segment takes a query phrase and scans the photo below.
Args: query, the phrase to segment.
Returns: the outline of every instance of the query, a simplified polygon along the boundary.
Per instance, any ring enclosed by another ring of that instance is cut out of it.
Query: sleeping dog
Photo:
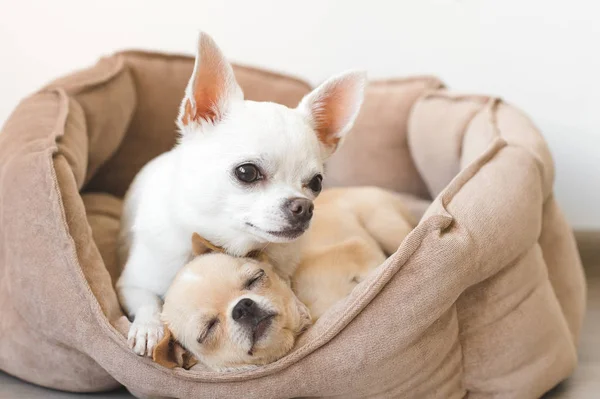
[[[170,367],[186,365],[187,351],[212,370],[237,370],[269,363],[282,357],[293,348],[296,337],[335,303],[349,294],[353,288],[395,251],[415,224],[400,198],[396,195],[381,189],[364,187],[325,190],[316,201],[314,220],[307,237],[308,242],[303,251],[301,262],[292,280],[293,289],[276,273],[268,257],[262,256],[236,258],[225,254],[198,235],[193,234],[192,245],[196,257],[178,273],[166,295],[161,317],[166,327],[166,335],[153,353],[157,362]]]

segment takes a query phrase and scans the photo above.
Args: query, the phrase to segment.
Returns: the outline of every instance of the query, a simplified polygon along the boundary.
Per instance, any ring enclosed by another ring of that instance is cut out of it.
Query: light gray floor
[[[579,236],[578,239],[586,269],[588,284],[588,307],[580,344],[579,365],[573,376],[546,395],[544,399],[600,399],[600,247],[596,247],[600,239],[598,235],[593,236]],[[88,399],[101,398],[120,399],[133,397],[125,390],[99,394],[76,394],[60,392],[41,388],[24,382],[0,372],[0,399],[60,399],[66,399],[83,398]]]
[[[69,393],[47,389],[30,384],[8,375],[4,373],[0,372],[0,399],[79,399],[83,398],[88,399],[97,399],[106,398],[115,399],[134,398],[124,389],[108,393],[86,394],[81,394]]]
[[[546,395],[544,399],[600,399],[600,244],[600,232],[579,232],[577,238],[586,274],[588,288],[587,309],[580,340],[579,357],[579,366],[571,377],[561,384],[552,392]]]

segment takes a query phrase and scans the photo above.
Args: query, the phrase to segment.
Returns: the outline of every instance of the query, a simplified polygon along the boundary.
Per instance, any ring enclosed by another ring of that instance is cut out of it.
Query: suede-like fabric
[[[377,185],[408,194],[407,204],[422,220],[400,247],[374,274],[323,316],[298,341],[291,353],[273,364],[240,373],[215,373],[198,364],[190,370],[164,368],[131,352],[124,339],[129,324],[119,306],[113,285],[118,277],[115,249],[123,195],[136,173],[151,158],[169,149],[176,142],[175,117],[194,61],[191,57],[127,51],[101,60],[97,65],[57,80],[21,102],[0,131],[0,369],[25,380],[49,387],[72,391],[104,391],[122,384],[139,397],[198,398],[378,397],[387,398],[536,398],[568,376],[576,365],[576,349],[584,310],[585,282],[573,235],[553,197],[554,164],[541,134],[521,112],[495,98],[452,94],[433,76],[369,83],[364,107],[344,147],[328,162],[328,185]],[[237,65],[234,70],[248,99],[276,101],[293,107],[311,88],[300,80]],[[431,205],[416,198],[433,198]]]

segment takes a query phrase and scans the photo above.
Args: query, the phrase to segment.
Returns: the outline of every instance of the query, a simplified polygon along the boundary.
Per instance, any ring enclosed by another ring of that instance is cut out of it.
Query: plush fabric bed
[[[109,390],[123,384],[136,395],[175,398],[359,397],[422,398],[537,398],[571,373],[576,364],[577,343],[584,310],[585,282],[572,233],[553,197],[554,164],[542,136],[522,112],[494,97],[457,95],[447,91],[436,77],[422,77],[374,82],[367,87],[364,106],[349,140],[328,164],[328,185],[374,185],[432,200],[421,221],[392,257],[301,337],[294,350],[280,361],[248,372],[219,374],[201,368],[169,370],[134,354],[126,345],[127,319],[122,315],[113,286],[119,272],[115,257],[115,243],[122,197],[137,171],[152,158],[176,143],[174,119],[193,64],[193,58],[127,51],[101,60],[95,66],[58,80],[22,101],[3,127],[0,136],[0,369],[18,377],[51,388],[80,392]],[[234,71],[248,99],[276,101],[293,107],[311,87],[300,80],[238,65]]]

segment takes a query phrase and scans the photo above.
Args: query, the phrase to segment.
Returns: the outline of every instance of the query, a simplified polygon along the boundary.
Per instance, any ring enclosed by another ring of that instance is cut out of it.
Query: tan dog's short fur
[[[309,308],[313,320],[317,319],[336,302],[348,295],[357,284],[364,279],[369,272],[378,266],[397,249],[416,223],[397,195],[379,188],[371,187],[355,187],[324,190],[315,202],[315,212],[312,224],[308,233],[308,242],[304,249],[301,263],[293,277],[293,287],[299,299]]]
[[[296,338],[310,323],[310,318],[315,321],[336,302],[348,295],[354,287],[396,250],[415,224],[397,195],[378,188],[360,187],[325,190],[316,201],[315,212],[301,263],[291,281],[297,298],[290,288],[274,271],[270,263],[249,258],[236,258],[222,253],[206,254],[209,250],[220,251],[195,233],[193,239],[193,250],[198,256],[179,272],[165,297],[162,318],[168,329],[164,338],[154,351],[154,360],[168,367],[183,366],[192,364],[174,340],[178,341],[203,363],[216,370],[238,369],[254,365],[267,364],[283,356],[292,348]],[[276,314],[263,338],[252,344],[247,331],[237,327],[232,317],[232,306],[247,297]],[[263,281],[248,289],[248,284],[260,269],[264,271]],[[206,329],[214,320],[218,320],[207,336]]]

